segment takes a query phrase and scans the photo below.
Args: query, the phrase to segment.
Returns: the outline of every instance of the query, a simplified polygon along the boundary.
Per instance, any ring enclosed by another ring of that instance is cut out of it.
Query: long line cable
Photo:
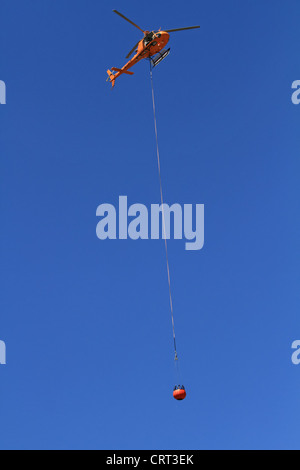
[[[172,321],[172,326],[174,346],[175,356],[175,361],[178,361],[175,333],[173,307],[170,272],[168,252],[165,221],[164,206],[163,194],[162,185],[161,170],[160,159],[160,155],[158,141],[157,123],[156,116],[156,112],[154,90],[153,79],[151,59],[149,60],[150,66],[150,74],[152,93],[153,113],[154,119],[154,123],[156,142],[156,149],[158,166],[158,170],[160,189],[160,195],[162,210],[163,232],[165,244],[165,248],[167,269],[169,292],[170,305]]]

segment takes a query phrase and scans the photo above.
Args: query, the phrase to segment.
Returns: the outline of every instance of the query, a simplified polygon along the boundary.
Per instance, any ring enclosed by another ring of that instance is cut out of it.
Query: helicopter
[[[164,51],[164,47],[167,45],[170,36],[169,33],[186,30],[197,29],[201,26],[195,26],[165,30],[151,31],[144,30],[117,10],[112,10],[122,18],[141,31],[144,35],[143,39],[138,41],[127,55],[125,59],[129,59],[135,51],[135,55],[121,68],[112,67],[111,70],[107,70],[108,77],[107,79],[112,85],[114,87],[116,78],[123,74],[133,75],[134,73],[128,70],[134,65],[142,59],[150,59],[157,55],[157,61],[152,63],[155,65],[165,58],[170,53],[170,49]]]

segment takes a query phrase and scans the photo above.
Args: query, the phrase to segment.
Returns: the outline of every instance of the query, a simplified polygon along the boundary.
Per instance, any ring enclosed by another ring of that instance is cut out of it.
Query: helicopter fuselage
[[[152,31],[145,35],[145,36],[139,43],[136,56],[133,57],[133,59],[140,54],[142,55],[142,58],[148,58],[153,56],[159,52],[165,47],[168,42],[170,37],[168,33],[163,31]]]

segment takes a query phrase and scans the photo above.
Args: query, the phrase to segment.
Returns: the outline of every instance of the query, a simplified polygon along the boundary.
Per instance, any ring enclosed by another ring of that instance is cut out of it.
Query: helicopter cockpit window
[[[152,32],[150,33],[146,36],[144,40],[144,44],[147,45],[152,41],[154,37],[154,33]]]

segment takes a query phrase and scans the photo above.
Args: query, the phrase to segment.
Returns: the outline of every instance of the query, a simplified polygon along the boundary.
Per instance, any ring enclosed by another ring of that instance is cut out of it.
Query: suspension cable
[[[168,252],[165,221],[164,205],[161,174],[160,155],[159,151],[158,138],[157,126],[155,101],[154,92],[153,78],[152,69],[151,59],[149,60],[150,66],[150,74],[152,93],[153,113],[154,119],[154,123],[156,142],[156,149],[158,166],[158,170],[160,189],[160,195],[162,210],[163,232],[164,236],[165,246],[166,259],[168,280],[170,305],[172,321],[173,338],[174,344],[175,357],[175,361],[178,361],[178,358],[176,345],[175,330],[174,321],[173,306],[170,273]]]

